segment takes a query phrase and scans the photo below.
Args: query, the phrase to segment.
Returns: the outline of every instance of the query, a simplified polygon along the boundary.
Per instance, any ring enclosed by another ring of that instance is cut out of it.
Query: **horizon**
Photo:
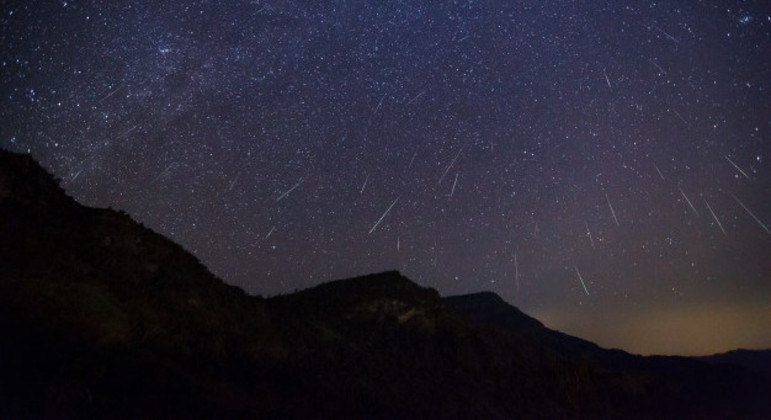
[[[554,329],[628,352],[717,353],[740,347],[771,348],[771,175],[768,152],[771,107],[767,53],[771,47],[771,6],[766,4],[693,4],[687,1],[649,5],[607,1],[590,4],[499,4],[495,2],[440,4],[418,2],[301,4],[245,1],[240,3],[104,4],[8,4],[1,19],[0,148],[30,155],[58,179],[66,192],[84,205],[119,209],[193,253],[215,276],[252,294],[273,295],[367,273],[395,270],[445,296],[489,290]]]
[[[547,328],[589,341],[605,349],[618,349],[633,354],[644,356],[673,356],[694,357],[709,356],[742,350],[753,351],[762,351],[771,350],[771,339],[764,343],[745,339],[744,341],[731,338],[726,342],[726,335],[706,335],[707,343],[702,342],[697,350],[678,351],[673,349],[688,347],[682,340],[689,341],[691,337],[683,337],[672,343],[655,343],[651,345],[644,345],[635,350],[629,344],[625,344],[621,333],[616,336],[599,334],[591,328],[585,329],[586,325],[576,325],[568,319],[553,320],[546,314],[532,313],[517,306],[494,291],[490,290],[479,290],[456,294],[445,294],[437,290],[442,298],[446,298],[466,296],[482,293],[492,293],[499,297],[507,304],[521,311],[526,315],[540,322]],[[362,273],[353,276],[333,279],[301,289],[263,296],[269,298],[289,295],[311,289],[323,284],[339,281],[350,280],[368,276],[395,272],[422,287],[432,287],[426,284],[421,284],[398,270],[394,269],[376,272]],[[756,305],[753,309],[762,316],[757,317],[757,323],[761,328],[766,325],[771,325],[771,311],[764,310],[762,298],[757,300]],[[649,323],[634,333],[639,342],[639,337],[649,334],[651,329],[658,328],[662,332],[661,324]],[[668,330],[665,322],[663,332],[680,332],[686,329],[670,325]],[[692,315],[683,320],[687,323],[696,324]],[[669,318],[670,324],[678,322],[679,318]],[[262,296],[258,294],[250,293],[242,288],[249,296]],[[702,311],[707,312],[713,306],[705,306]],[[739,318],[751,318],[747,316]],[[644,318],[640,321],[648,321]],[[654,312],[659,309],[653,308]]]

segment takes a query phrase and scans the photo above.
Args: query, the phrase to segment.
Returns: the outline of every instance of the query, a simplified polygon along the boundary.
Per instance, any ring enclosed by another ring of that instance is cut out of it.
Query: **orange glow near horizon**
[[[709,355],[737,349],[760,349],[771,348],[771,304],[764,302],[730,302],[684,305],[677,307],[661,307],[651,306],[649,310],[638,310],[633,313],[620,311],[614,316],[568,314],[561,310],[544,312],[535,314],[547,327],[594,342],[604,348],[618,348],[632,353],[646,355],[675,355],[690,356]],[[597,323],[602,323],[601,329]]]

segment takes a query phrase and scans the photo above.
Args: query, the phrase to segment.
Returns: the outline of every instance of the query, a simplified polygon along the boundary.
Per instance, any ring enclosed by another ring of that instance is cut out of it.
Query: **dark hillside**
[[[592,343],[550,330],[491,293],[441,298],[435,290],[417,285],[396,271],[331,282],[289,295],[267,299],[250,296],[220,281],[182,248],[117,211],[82,207],[64,194],[53,179],[29,157],[0,151],[0,362],[0,417],[299,417],[346,418],[354,417],[562,418],[709,417],[736,418],[768,418],[771,383],[769,376],[744,364],[710,363],[688,358],[643,357],[602,349]]]
[[[81,410],[143,410],[155,404],[175,412],[189,408],[189,396],[196,395],[204,401],[215,397],[208,388],[217,384],[206,375],[219,375],[229,362],[249,363],[263,358],[259,353],[272,350],[264,337],[269,330],[262,300],[222,283],[180,246],[132,221],[125,213],[82,207],[65,195],[54,180],[29,157],[0,151],[0,291],[0,326],[5,344],[0,351],[3,376],[0,407],[8,413],[66,409]]]

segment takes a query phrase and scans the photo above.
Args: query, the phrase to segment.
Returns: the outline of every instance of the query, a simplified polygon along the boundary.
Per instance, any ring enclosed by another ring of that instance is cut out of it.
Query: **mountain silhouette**
[[[426,418],[647,418],[655,416],[745,418],[770,417],[771,375],[762,366],[769,352],[744,352],[700,358],[635,356],[619,350],[605,350],[590,342],[553,331],[489,292],[443,298],[433,289],[421,287],[395,271],[330,282],[292,294],[267,298],[246,295],[241,289],[224,284],[182,247],[142,226],[120,211],[82,207],[63,192],[54,178],[29,157],[0,150],[0,397],[0,417],[113,417]]]

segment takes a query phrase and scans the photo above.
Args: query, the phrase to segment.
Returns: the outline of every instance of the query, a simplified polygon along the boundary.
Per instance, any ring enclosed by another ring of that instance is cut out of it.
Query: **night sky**
[[[444,295],[490,290],[551,327],[609,346],[640,353],[703,354],[733,349],[771,347],[771,150],[771,2],[681,1],[339,1],[176,1],[133,2],[66,1],[2,2],[0,40],[0,148],[31,154],[58,177],[69,194],[84,204],[125,210],[137,220],[183,245],[226,282],[260,295],[287,293],[329,280],[394,269]]]

